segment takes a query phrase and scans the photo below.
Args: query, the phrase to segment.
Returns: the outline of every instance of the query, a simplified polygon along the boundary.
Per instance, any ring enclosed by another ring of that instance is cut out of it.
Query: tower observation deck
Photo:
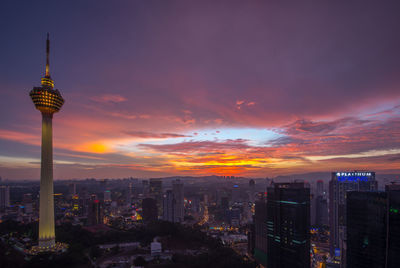
[[[60,110],[64,102],[64,100],[58,90],[54,88],[54,81],[51,79],[49,67],[49,54],[50,46],[49,35],[47,35],[46,50],[46,66],[45,75],[41,80],[41,87],[34,87],[30,92],[30,96],[35,106],[42,114],[42,133],[41,156],[40,198],[39,219],[39,240],[38,251],[52,251],[57,250],[57,245],[55,241],[54,212],[53,181],[53,159],[52,136],[52,122],[53,114]]]

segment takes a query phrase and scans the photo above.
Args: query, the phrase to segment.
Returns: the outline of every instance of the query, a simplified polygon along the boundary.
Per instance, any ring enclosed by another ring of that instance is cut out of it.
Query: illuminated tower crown
[[[41,80],[41,87],[35,87],[30,91],[30,96],[36,108],[43,113],[52,114],[59,111],[63,105],[64,101],[60,93],[57,89],[54,89],[54,81],[51,79],[49,67],[49,55],[50,47],[49,34],[47,34],[46,51],[46,63],[45,76]]]

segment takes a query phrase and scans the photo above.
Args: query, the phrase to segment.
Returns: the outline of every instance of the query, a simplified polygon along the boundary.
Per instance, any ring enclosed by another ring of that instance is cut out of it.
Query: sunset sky
[[[51,46],[50,73],[66,101],[60,113],[54,115],[53,127],[55,179],[83,178],[152,177],[176,175],[226,175],[262,177],[319,171],[350,170],[372,170],[381,173],[400,173],[400,2],[372,1],[251,1],[161,1],[3,1],[0,5],[1,52],[0,65],[1,118],[0,125],[0,176],[4,179],[39,179],[40,172],[41,116],[30,101],[29,92],[33,86],[40,86],[40,79],[44,74],[46,33],[50,32]]]

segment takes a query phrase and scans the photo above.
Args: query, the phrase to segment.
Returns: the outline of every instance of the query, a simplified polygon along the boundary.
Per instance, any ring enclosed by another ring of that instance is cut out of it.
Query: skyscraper
[[[377,190],[378,187],[374,172],[356,172],[333,172],[331,180],[329,184],[329,214],[330,236],[330,252],[331,256],[342,262],[342,267],[345,267],[346,262],[345,259],[346,255],[345,251],[346,243],[346,193],[349,191],[366,191]]]
[[[316,225],[319,227],[321,227],[325,225],[328,225],[328,205],[326,197],[322,195],[316,197]]]
[[[44,250],[52,249],[55,245],[54,209],[53,186],[53,159],[52,136],[52,122],[53,114],[60,110],[64,102],[64,100],[58,90],[54,88],[54,81],[51,79],[49,67],[49,54],[50,46],[49,35],[47,35],[46,58],[45,76],[41,80],[41,87],[35,87],[30,91],[30,96],[35,106],[42,114],[42,135],[41,158],[40,200],[39,219],[39,249]]]
[[[104,197],[104,202],[106,202],[110,203],[112,201],[111,196],[111,191],[109,190],[108,190],[104,191],[103,199]]]
[[[175,201],[174,212],[175,210],[174,217],[175,215],[174,220],[176,222],[183,222],[184,218],[184,184],[178,179],[175,181],[174,181],[172,185],[173,189],[173,193]]]
[[[102,224],[103,222],[103,214],[102,207],[99,200],[98,200],[96,195],[92,195],[90,201],[89,200],[88,217],[88,225],[93,225]]]
[[[359,192],[353,191],[347,193],[347,229],[346,227],[347,235],[346,266],[353,268],[363,267],[378,268],[391,268],[400,267],[400,261],[399,257],[400,249],[400,190],[399,185],[387,185],[386,192],[368,191]]]
[[[351,191],[347,193],[347,204],[346,209],[347,217],[347,239],[346,244],[347,248],[346,253],[347,267],[358,268],[366,267],[373,268],[385,268],[386,252],[387,217],[387,194],[384,192],[359,192]]]
[[[68,197],[71,198],[76,194],[76,183],[72,183],[68,184]]]
[[[9,193],[9,186],[0,186],[0,211],[4,211],[7,207],[9,207],[10,198]]]
[[[144,222],[149,222],[156,221],[158,217],[157,201],[155,199],[151,198],[146,198],[142,200],[142,217]]]
[[[254,203],[255,199],[255,182],[252,178],[249,182],[249,201],[252,203]]]
[[[310,189],[304,183],[296,182],[294,183],[275,183],[272,187],[268,187],[267,192],[267,268],[310,268],[310,262]]]
[[[167,190],[163,198],[163,220],[165,221],[174,222],[174,205],[175,201],[174,196],[172,190]]]
[[[263,197],[256,201],[255,202],[254,228],[255,233],[254,238],[255,241],[254,256],[258,263],[262,264],[264,266],[268,265],[267,264],[267,210],[267,206],[266,199]]]
[[[400,250],[400,184],[392,184],[390,185],[386,185],[385,189],[388,196],[388,223],[389,221],[387,236],[388,234],[387,241],[387,267],[389,268],[400,267],[400,260],[399,256]]]
[[[315,213],[315,222],[311,224],[313,224],[318,225],[316,226],[321,227],[324,225],[328,225],[328,205],[326,193],[324,190],[324,183],[322,180],[318,180],[317,183],[316,191],[316,195],[314,197],[314,201],[315,201],[314,205]]]
[[[156,200],[158,215],[162,216],[162,202],[163,198],[162,189],[162,181],[159,179],[150,179],[149,188],[149,196],[152,198]]]
[[[322,180],[318,180],[317,183],[316,192],[316,196],[320,196],[323,195],[324,189],[324,181]]]
[[[239,185],[235,184],[234,186],[233,184],[233,187],[231,191],[231,203],[232,205],[235,204],[235,203],[240,201],[240,196]]]
[[[182,184],[178,178],[177,180],[172,183],[173,190],[167,190],[164,196],[163,203],[163,220],[173,222],[183,222],[184,218],[184,201],[183,186],[183,182]]]

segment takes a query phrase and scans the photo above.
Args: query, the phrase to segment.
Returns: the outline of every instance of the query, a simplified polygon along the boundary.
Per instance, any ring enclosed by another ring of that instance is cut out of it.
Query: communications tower
[[[41,156],[40,198],[39,221],[39,245],[38,247],[40,251],[50,251],[54,249],[56,245],[55,241],[54,212],[53,181],[53,159],[52,136],[52,122],[53,114],[60,110],[64,102],[64,100],[58,90],[54,88],[54,81],[51,79],[49,67],[49,53],[50,47],[49,34],[47,34],[46,51],[46,63],[45,76],[41,80],[41,87],[34,87],[30,92],[30,96],[35,106],[42,114],[42,133]]]

